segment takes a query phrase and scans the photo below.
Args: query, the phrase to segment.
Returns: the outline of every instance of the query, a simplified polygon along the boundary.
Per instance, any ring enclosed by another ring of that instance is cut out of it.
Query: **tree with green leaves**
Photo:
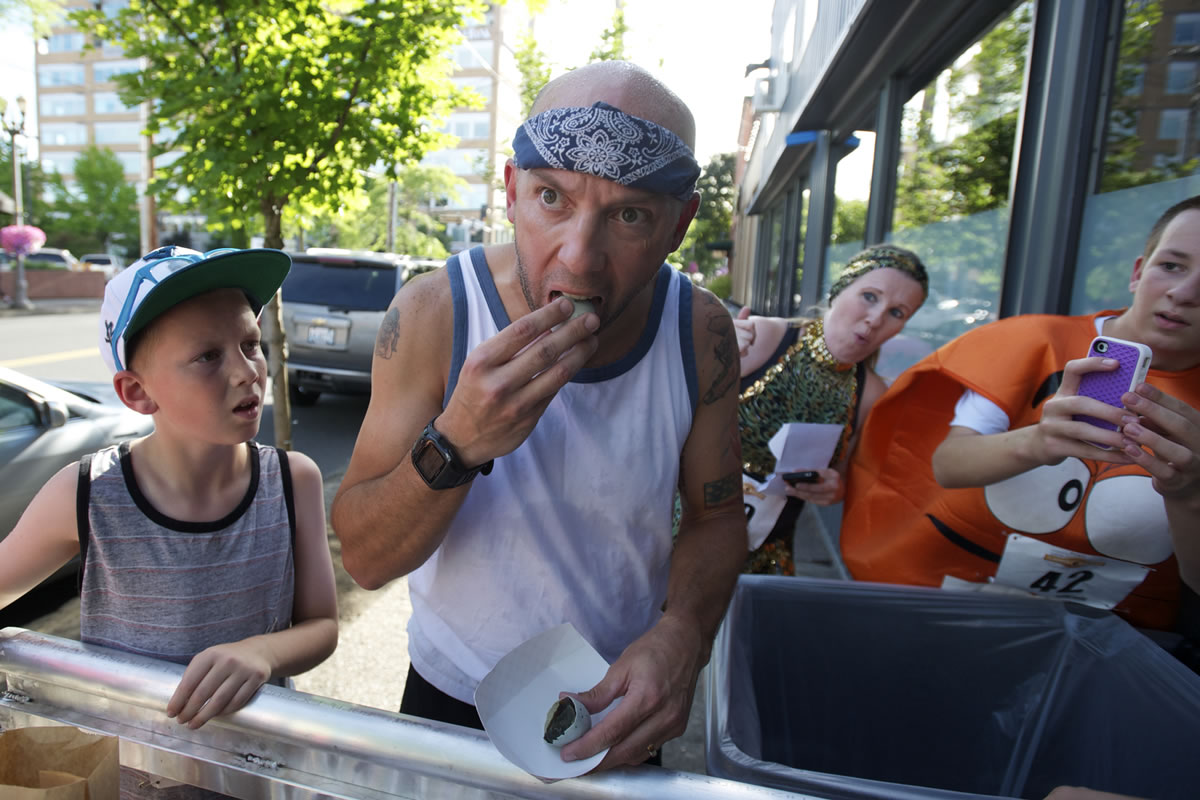
[[[52,25],[62,18],[64,12],[61,4],[55,0],[0,0],[0,21],[7,25],[26,23],[31,24],[33,33],[37,37],[48,36]]]
[[[55,213],[46,219],[44,229],[54,246],[68,249],[77,254],[114,250],[128,261],[138,257],[140,221],[136,188],[126,180],[124,168],[111,149],[87,146],[74,163],[74,186],[69,190],[61,186],[56,189]]]
[[[448,56],[465,15],[481,16],[483,5],[475,0],[231,0],[223,2],[135,0],[111,17],[96,8],[74,12],[71,19],[93,39],[120,44],[127,58],[144,60],[144,70],[116,77],[122,101],[128,105],[148,104],[148,131],[156,140],[155,153],[179,153],[170,165],[157,172],[150,190],[160,197],[185,188],[196,207],[221,213],[236,225],[256,214],[262,218],[265,246],[281,248],[283,210],[294,202],[337,207],[365,186],[362,170],[372,169],[396,176],[401,165],[417,161],[425,152],[448,144],[439,122],[470,97],[451,83],[453,64]],[[278,301],[268,306],[271,366],[276,407],[276,444],[290,447],[290,419]]]
[[[444,226],[431,212],[442,198],[456,203],[459,190],[467,184],[447,168],[416,165],[402,170],[395,182],[397,216],[392,245],[388,248],[389,179],[370,176],[365,190],[338,209],[318,208],[307,215],[296,209],[295,226],[301,228],[309,245],[378,251],[390,250],[426,258],[445,258],[450,255],[444,238]]]
[[[543,86],[550,80],[551,72],[544,52],[538,47],[536,37],[530,32],[526,32],[521,38],[514,54],[518,71],[521,76],[520,93],[522,104],[522,117],[528,117],[538,94]]]
[[[611,26],[602,32],[600,44],[590,54],[588,64],[600,61],[621,60],[626,59],[625,42],[625,36],[628,32],[622,1],[617,0],[616,7],[612,19]]]
[[[26,149],[19,144],[17,149],[21,159],[20,168],[22,183],[23,216],[26,223],[46,230],[51,223],[56,210],[55,198],[65,193],[65,186],[57,172],[43,168],[40,162],[28,160]],[[12,138],[0,135],[0,185],[6,192],[12,192],[13,183]],[[59,247],[53,240],[47,240],[47,246]]]
[[[695,271],[702,280],[711,279],[718,269],[725,265],[725,258],[708,246],[728,242],[731,236],[731,224],[737,198],[737,188],[733,181],[734,153],[715,154],[702,170],[697,182],[697,190],[702,194],[700,207],[679,248],[668,257],[668,262],[674,266],[692,271],[690,264],[696,264]]]

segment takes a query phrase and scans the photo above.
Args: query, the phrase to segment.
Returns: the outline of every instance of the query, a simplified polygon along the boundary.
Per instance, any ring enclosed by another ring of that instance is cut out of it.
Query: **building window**
[[[127,175],[141,175],[142,170],[145,159],[141,152],[135,152],[123,151],[114,153]]]
[[[451,116],[448,126],[448,132],[460,139],[488,139],[490,132],[490,119],[488,113],[483,112],[475,113],[456,113]]]
[[[114,76],[127,73],[140,71],[140,66],[136,60],[125,59],[117,61],[98,62],[92,65],[94,83],[103,83],[111,81]]]
[[[40,116],[47,117],[84,115],[86,111],[86,103],[84,94],[70,93],[54,93],[52,94],[41,94],[39,98]]]
[[[1172,44],[1177,45],[1185,45],[1200,44],[1200,13],[1180,13],[1175,16]]]
[[[40,140],[43,145],[56,146],[82,145],[87,144],[87,126],[82,123],[57,123],[51,124],[47,123],[40,127]]]
[[[43,169],[65,175],[73,173],[75,161],[80,155],[80,151],[64,151],[50,152],[42,151],[40,159]]]
[[[142,124],[138,122],[98,122],[94,124],[95,130],[95,144],[137,144],[141,138]]]
[[[454,83],[459,87],[473,90],[482,97],[484,103],[488,103],[492,102],[493,96],[493,79],[489,77],[466,77],[462,78],[455,78]]]
[[[478,40],[456,45],[453,50],[455,64],[464,69],[486,69],[491,67],[495,57],[495,43],[490,40]]]
[[[905,104],[901,128],[900,157],[891,242],[914,250],[929,270],[929,299],[905,327],[904,363],[893,364],[889,371],[904,368],[926,352],[997,316],[1010,215],[1009,196],[1028,48],[1032,34],[1034,2],[1020,3]],[[832,263],[830,279],[838,277]]]
[[[1200,44],[1200,13],[1161,14],[1159,3],[1126,0],[1116,67],[1117,93],[1105,127],[1101,178],[1096,191],[1087,198],[1082,222],[1070,311],[1078,314],[1125,307],[1130,302],[1129,279],[1134,260],[1141,254],[1148,230],[1164,209],[1198,192],[1197,177],[1192,174],[1198,153],[1195,129],[1189,138],[1189,109],[1152,106],[1147,98],[1122,93],[1146,64],[1162,56],[1153,43],[1163,39],[1161,26],[1171,26],[1173,44],[1183,46]],[[1195,62],[1170,62],[1161,92],[1190,92],[1196,77]],[[1146,88],[1151,99],[1162,96],[1153,85]]]
[[[1193,91],[1196,81],[1196,61],[1172,61],[1167,64],[1166,94],[1188,94]]]
[[[81,64],[46,64],[38,67],[38,79],[39,85],[44,87],[63,86],[75,86],[84,84],[84,70]]]
[[[1188,119],[1188,109],[1162,109],[1160,115],[1157,138],[1161,140],[1181,140],[1185,138]]]
[[[63,33],[53,34],[46,38],[47,53],[61,53],[65,52],[74,53],[80,53],[84,47],[85,39],[82,33],[77,32]]]
[[[93,94],[93,112],[97,114],[121,114],[133,112],[137,110],[136,106],[127,106],[120,100],[119,95],[115,92],[97,92]]]

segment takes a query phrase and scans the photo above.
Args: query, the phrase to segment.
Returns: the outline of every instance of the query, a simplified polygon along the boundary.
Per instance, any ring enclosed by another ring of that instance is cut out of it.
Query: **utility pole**
[[[3,119],[4,130],[11,136],[11,152],[13,172],[14,225],[24,225],[22,199],[21,161],[17,147],[17,135],[24,135],[26,112],[26,99],[20,95],[16,100],[18,115],[10,122],[7,115],[7,101],[0,98],[0,115]],[[12,308],[32,309],[33,305],[28,297],[28,287],[25,272],[25,263],[24,252],[18,251],[16,255],[17,263],[14,297],[11,303]]]

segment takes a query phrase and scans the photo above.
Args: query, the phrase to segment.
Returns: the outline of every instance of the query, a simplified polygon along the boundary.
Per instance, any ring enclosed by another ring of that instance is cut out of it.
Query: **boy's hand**
[[[1108,372],[1118,369],[1119,363],[1114,359],[1091,357],[1069,361],[1065,366],[1061,384],[1055,395],[1045,403],[1041,418],[1031,429],[1035,437],[1035,459],[1038,464],[1051,465],[1060,463],[1068,456],[1120,464],[1130,463],[1131,459],[1122,451],[1128,440],[1118,431],[1112,431],[1075,419],[1076,414],[1103,419],[1119,427],[1128,412],[1087,396],[1078,395],[1080,381],[1084,374],[1097,371]],[[1108,450],[1094,446],[1093,442],[1113,448]]]
[[[824,506],[831,505],[841,500],[844,494],[844,485],[837,469],[831,468],[823,468],[818,471],[820,480],[810,483],[787,483],[785,490],[787,495]]]
[[[231,713],[243,707],[272,675],[272,667],[262,648],[250,640],[212,646],[193,657],[167,706],[167,716],[193,729],[199,728],[210,719],[220,714]]]
[[[748,355],[750,347],[754,344],[756,337],[756,327],[754,322],[748,321],[751,314],[749,306],[743,306],[734,321],[734,326],[740,357],[744,358]]]
[[[1131,412],[1124,414],[1122,432],[1126,439],[1125,454],[1153,475],[1155,490],[1164,496],[1194,499],[1200,496],[1200,411],[1148,384],[1140,384],[1135,391],[1124,394],[1121,401]]]

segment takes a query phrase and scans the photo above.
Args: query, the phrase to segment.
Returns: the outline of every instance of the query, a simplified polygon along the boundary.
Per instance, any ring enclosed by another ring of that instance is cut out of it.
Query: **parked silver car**
[[[46,481],[63,467],[110,444],[148,434],[153,428],[153,417],[134,412],[122,404],[109,384],[70,384],[52,385],[8,368],[0,367],[0,539],[10,532],[31,500]]]
[[[288,375],[290,396],[293,403],[304,406],[314,404],[323,392],[362,394],[370,392],[370,370],[377,334],[387,308],[398,289],[412,273],[439,266],[441,262],[423,261],[392,254],[322,250],[314,252],[291,253],[292,267],[282,286],[282,309],[284,329],[288,338]]]

